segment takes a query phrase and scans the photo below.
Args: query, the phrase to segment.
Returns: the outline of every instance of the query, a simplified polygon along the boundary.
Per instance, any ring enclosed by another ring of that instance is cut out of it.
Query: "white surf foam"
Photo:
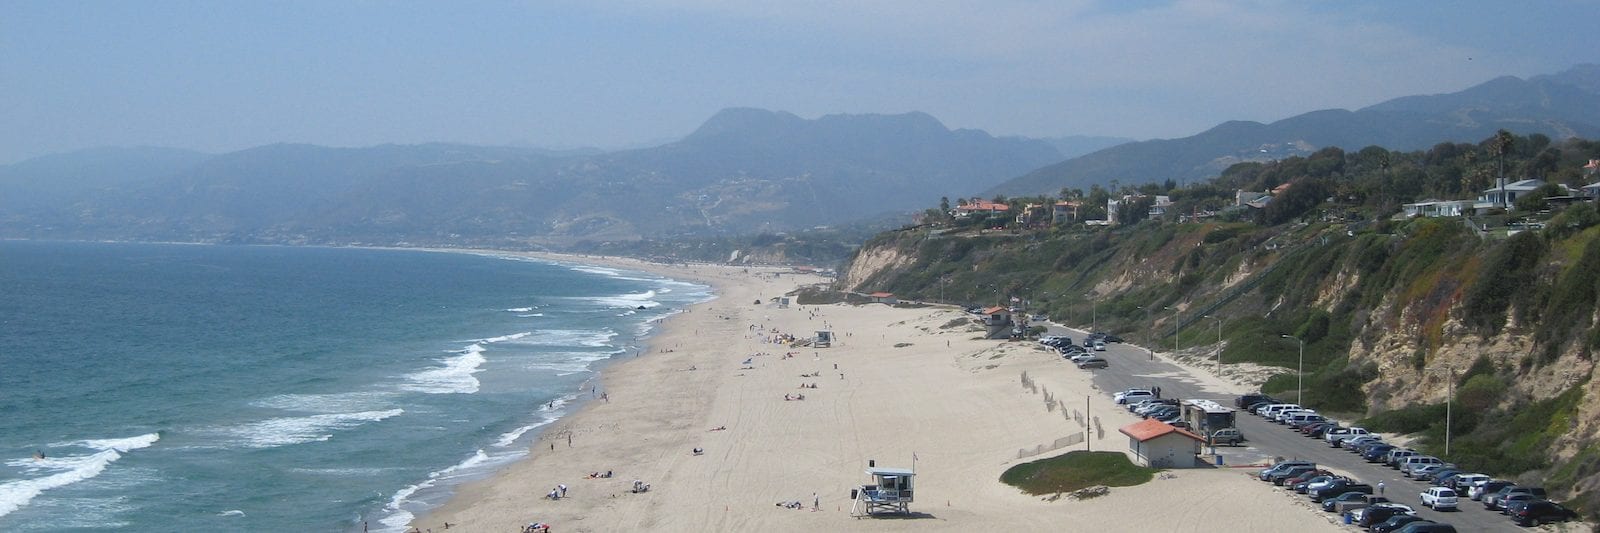
[[[481,370],[481,366],[485,361],[483,344],[472,344],[455,356],[441,361],[441,366],[413,373],[407,376],[409,383],[401,386],[404,390],[434,394],[471,394],[479,391],[480,381],[473,375]]]
[[[324,414],[296,417],[280,417],[242,425],[231,428],[226,431],[248,448],[270,448],[332,439],[333,431],[352,428],[370,422],[379,421],[403,414],[404,409],[393,409],[345,413]]]
[[[494,443],[494,447],[505,448],[513,446],[517,440],[530,431],[548,425],[559,418],[561,409],[574,400],[577,396],[569,395],[554,400],[548,404],[540,406],[537,412],[539,420],[532,424],[520,427],[514,430],[501,435]]]
[[[606,347],[617,334],[616,332],[608,329],[591,330],[569,329],[551,329],[539,331],[529,337],[519,340],[518,344],[565,347]]]
[[[282,394],[251,402],[252,406],[266,408],[325,414],[378,410],[390,406],[390,400],[394,393],[390,392],[374,392],[370,391],[327,394]]]
[[[532,313],[528,314],[521,314],[515,315],[520,318],[524,318],[545,317],[544,313]]]
[[[652,308],[660,306],[659,302],[653,301],[658,295],[654,289],[639,293],[630,293],[612,296],[590,297],[583,299],[601,304],[609,307],[634,309],[639,307]]]
[[[386,527],[380,531],[404,531],[406,526],[415,518],[414,514],[404,508],[410,498],[420,491],[434,487],[437,483],[477,472],[480,467],[486,467],[509,462],[526,455],[525,451],[508,452],[491,455],[480,449],[471,456],[461,462],[441,470],[430,473],[427,480],[398,490],[384,508],[389,514],[377,521]]]
[[[502,342],[520,339],[528,336],[532,334],[532,332],[520,332],[518,333],[512,334],[489,338],[478,341],[481,343],[493,343]]]
[[[530,307],[526,307],[514,308],[506,309],[505,311],[516,313],[527,313],[532,311],[536,309],[536,307]]]
[[[66,486],[98,476],[112,463],[121,458],[123,454],[133,450],[149,447],[159,440],[159,434],[152,433],[134,437],[118,439],[95,439],[52,444],[51,447],[81,447],[98,450],[91,455],[53,457],[42,461],[39,470],[53,470],[57,473],[34,478],[0,483],[0,518],[28,504],[45,491]]]

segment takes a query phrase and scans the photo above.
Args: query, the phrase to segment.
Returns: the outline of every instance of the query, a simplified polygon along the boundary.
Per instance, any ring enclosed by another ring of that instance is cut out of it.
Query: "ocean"
[[[413,515],[444,502],[454,484],[482,477],[526,455],[539,430],[593,395],[594,378],[609,360],[635,356],[656,320],[711,297],[710,288],[642,273],[492,255],[370,249],[0,241],[0,513],[0,531],[33,532],[117,529],[133,531],[362,531],[400,531]]]

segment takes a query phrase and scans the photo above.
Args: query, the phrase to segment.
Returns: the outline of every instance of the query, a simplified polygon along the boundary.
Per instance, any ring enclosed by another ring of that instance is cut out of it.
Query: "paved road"
[[[1248,413],[1240,412],[1237,416],[1237,425],[1248,440],[1245,446],[1217,448],[1227,464],[1264,464],[1276,457],[1314,461],[1319,465],[1347,472],[1362,481],[1376,486],[1379,481],[1385,482],[1385,496],[1393,501],[1411,506],[1425,519],[1449,523],[1464,532],[1504,532],[1525,530],[1500,513],[1485,510],[1479,502],[1461,497],[1460,511],[1442,512],[1421,506],[1419,495],[1429,485],[1405,478],[1396,470],[1368,462],[1342,448],[1333,448],[1320,439],[1309,439],[1292,430]],[[1109,369],[1095,370],[1094,383],[1105,392],[1106,406],[1111,393],[1131,388],[1160,387],[1163,397],[1186,399],[1212,399],[1232,408],[1234,396],[1223,391],[1209,390],[1186,370],[1159,357],[1152,357],[1144,348],[1126,344],[1110,344],[1102,355],[1109,363]],[[1080,343],[1087,332],[1050,324],[1049,334],[1070,336]],[[1115,428],[1107,428],[1107,442],[1116,442]],[[1063,369],[1076,372],[1089,371],[1077,369],[1063,360]]]

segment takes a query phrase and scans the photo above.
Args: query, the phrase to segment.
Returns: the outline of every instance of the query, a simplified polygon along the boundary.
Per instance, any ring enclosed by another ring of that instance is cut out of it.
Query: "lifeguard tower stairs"
[[[857,518],[879,514],[909,514],[909,505],[913,500],[913,485],[914,471],[910,469],[870,467],[865,472],[873,479],[871,484],[863,485],[852,491],[854,498],[851,514]]]

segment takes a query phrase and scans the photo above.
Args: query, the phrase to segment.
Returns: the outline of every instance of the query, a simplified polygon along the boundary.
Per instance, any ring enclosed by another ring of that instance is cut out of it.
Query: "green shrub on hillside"
[[[1515,302],[1525,304],[1535,282],[1536,268],[1544,261],[1546,249],[1544,241],[1537,233],[1523,232],[1492,248],[1480,268],[1480,273],[1475,281],[1467,287],[1462,307],[1464,321],[1484,335],[1489,336],[1496,335],[1505,323],[1507,309]]]

